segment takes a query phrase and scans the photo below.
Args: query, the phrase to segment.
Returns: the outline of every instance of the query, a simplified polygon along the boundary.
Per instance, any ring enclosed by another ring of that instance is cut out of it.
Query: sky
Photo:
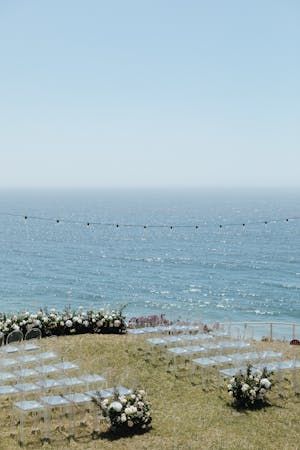
[[[296,0],[209,0],[84,0],[25,0],[0,0],[0,187],[68,187],[285,187],[300,188],[300,2]]]

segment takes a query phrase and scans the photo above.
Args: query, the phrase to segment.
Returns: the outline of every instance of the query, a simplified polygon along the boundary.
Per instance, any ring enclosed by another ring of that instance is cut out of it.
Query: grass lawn
[[[77,439],[67,440],[64,426],[53,434],[53,441],[43,445],[43,448],[60,449],[67,447],[78,449],[151,449],[155,450],[174,449],[214,449],[238,449],[300,449],[300,369],[295,376],[292,371],[285,371],[274,375],[275,386],[269,396],[272,405],[261,410],[240,412],[231,407],[226,388],[227,383],[219,374],[217,368],[196,368],[187,360],[180,358],[176,368],[165,351],[150,347],[142,336],[92,335],[83,335],[42,340],[42,347],[55,349],[62,354],[67,355],[67,360],[78,360],[84,372],[102,373],[110,369],[108,384],[117,383],[130,387],[140,386],[145,389],[152,404],[153,426],[150,432],[132,437],[115,439],[106,433],[106,423],[101,423],[102,434],[96,439],[92,439],[91,432],[93,425],[92,415],[82,413],[82,422],[76,429]],[[1,396],[1,417],[0,450],[12,450],[18,448],[16,419],[12,412],[12,399]],[[260,342],[255,344],[256,348],[282,351],[286,357],[300,357],[300,347],[291,347],[286,343],[276,342],[270,343]],[[29,419],[25,425],[26,448],[41,448],[38,436],[38,424],[36,434],[32,434]],[[58,426],[68,422],[61,414]]]

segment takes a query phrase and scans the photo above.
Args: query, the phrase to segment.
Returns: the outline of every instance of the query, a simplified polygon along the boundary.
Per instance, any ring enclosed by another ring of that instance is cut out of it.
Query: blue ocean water
[[[169,318],[201,318],[205,321],[226,320],[269,320],[300,321],[300,220],[294,220],[263,224],[251,223],[264,220],[300,216],[300,192],[282,191],[162,191],[99,190],[95,191],[0,191],[0,213],[6,212],[76,220],[129,224],[199,225],[199,228],[149,228],[92,226],[44,221],[0,215],[0,311],[36,310],[40,307],[82,306],[88,308],[115,307],[126,304],[126,317],[164,313]],[[246,224],[246,226],[224,226],[233,223]]]

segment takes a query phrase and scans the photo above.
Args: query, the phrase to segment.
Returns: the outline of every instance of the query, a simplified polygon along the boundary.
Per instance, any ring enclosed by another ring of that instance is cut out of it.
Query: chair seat
[[[53,365],[57,368],[61,370],[66,370],[77,369],[80,367],[76,364],[68,361],[64,361]]]
[[[6,372],[0,372],[0,381],[7,381],[16,379],[16,375],[14,373]]]
[[[40,398],[40,401],[44,404],[48,406],[55,407],[68,405],[70,402],[66,399],[61,396],[57,395],[52,395],[54,396],[45,396]]]
[[[22,401],[18,402],[15,402],[14,405],[17,408],[23,411],[29,412],[30,411],[43,410],[44,408],[44,407],[40,402],[36,401]]]
[[[15,387],[18,391],[23,392],[31,392],[40,391],[41,389],[41,387],[36,384],[32,383],[24,383],[22,384],[16,384]]]
[[[6,385],[2,385],[4,386],[0,386],[0,395],[8,395],[18,393],[18,391],[14,386]]]
[[[81,378],[79,379],[87,383],[95,383],[105,381],[105,379],[102,375],[94,374],[88,374],[78,377]]]
[[[64,395],[64,398],[73,403],[79,404],[92,402],[91,401],[91,397],[85,394],[81,393],[70,393],[72,394],[68,394]]]

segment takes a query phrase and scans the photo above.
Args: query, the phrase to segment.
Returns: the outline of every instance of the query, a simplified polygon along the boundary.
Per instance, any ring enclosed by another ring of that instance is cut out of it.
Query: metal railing
[[[218,325],[223,328],[227,330],[229,334],[239,335],[241,336],[255,339],[256,338],[263,338],[271,340],[277,339],[284,340],[300,339],[300,323],[292,322],[294,323],[286,322],[276,322],[245,321],[241,322],[222,322]]]

